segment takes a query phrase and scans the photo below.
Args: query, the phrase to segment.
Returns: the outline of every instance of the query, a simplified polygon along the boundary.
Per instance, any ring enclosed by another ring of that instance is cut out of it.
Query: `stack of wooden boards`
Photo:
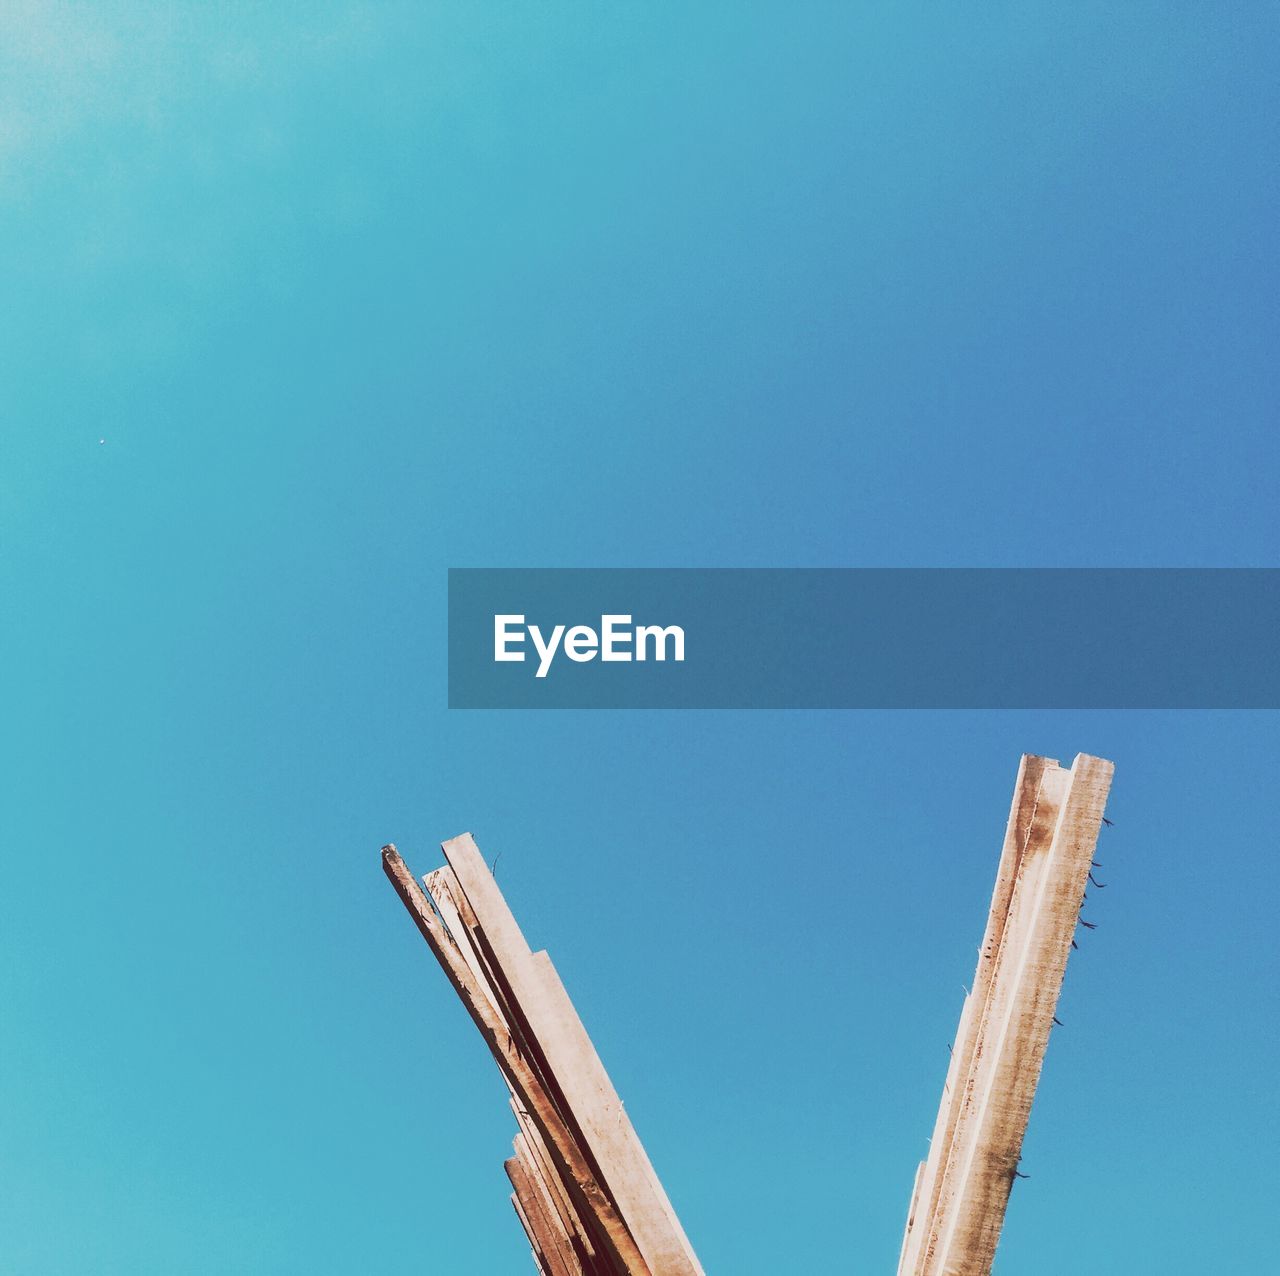
[[[504,1164],[513,1188],[512,1200],[543,1276],[702,1276],[702,1269],[547,953],[531,951],[470,834],[443,843],[446,865],[416,882],[393,845],[382,848],[384,870],[486,1041],[505,1079],[517,1127],[513,1156]]]
[[[479,1029],[505,1078],[517,1127],[513,1156],[505,1164],[515,1206],[542,1276],[703,1276],[700,1265],[548,956],[531,951],[470,834],[443,843],[446,865],[416,882],[393,845],[383,848],[383,868]],[[1090,871],[1113,769],[1111,762],[1080,754],[1069,771],[1051,759],[1025,755],[1021,763],[973,989],[964,1004],[928,1158],[917,1171],[897,1276],[989,1276]]]
[[[972,989],[965,1001],[928,1157],[917,1173],[898,1269],[899,1276],[987,1276],[991,1269],[1078,920],[1113,771],[1111,762],[1079,754],[1069,772],[1053,760],[1028,755],[1022,757],[990,912]]]

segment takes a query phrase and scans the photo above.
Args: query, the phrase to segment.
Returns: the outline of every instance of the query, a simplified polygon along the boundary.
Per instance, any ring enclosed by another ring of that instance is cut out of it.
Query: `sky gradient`
[[[710,1276],[891,1272],[983,924],[1020,751],[1117,762],[1095,922],[1073,957],[995,1273],[1059,1276],[1261,1271],[1272,1249],[1277,1113],[1275,783],[1280,727],[1271,713],[470,713],[445,710],[446,568],[464,566],[1277,566],[1277,17],[1260,5],[1105,5],[6,5],[0,27],[0,558],[4,853],[0,904],[0,1270],[28,1276],[421,1272],[476,1276],[531,1270],[500,1172],[511,1131],[496,1070],[379,870],[378,847],[394,840],[418,873],[437,866],[441,839],[472,830],[534,945],[550,949]]]

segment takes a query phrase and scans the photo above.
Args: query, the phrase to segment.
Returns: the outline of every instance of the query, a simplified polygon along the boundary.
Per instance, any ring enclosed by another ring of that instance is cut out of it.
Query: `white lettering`
[[[565,655],[576,662],[590,661],[595,657],[599,641],[596,632],[588,626],[578,625],[568,630],[564,642]]]
[[[631,633],[625,630],[619,631],[614,625],[629,625],[632,619],[631,615],[613,614],[602,615],[601,648],[601,661],[629,662],[633,659],[630,650],[619,650],[618,644],[625,646],[630,644],[632,637]]]
[[[684,659],[684,645],[685,637],[684,630],[678,626],[638,626],[635,632],[636,652],[636,661],[645,661],[645,641],[650,637],[654,638],[655,658],[659,661],[665,661],[667,657],[666,639],[670,637],[674,643],[674,660],[681,663]]]
[[[494,662],[523,662],[526,654],[522,651],[510,651],[508,645],[514,643],[524,644],[524,633],[518,630],[512,631],[507,627],[512,623],[523,625],[525,618],[523,614],[494,615]]]
[[[538,653],[540,662],[536,677],[545,678],[565,630],[565,626],[560,624],[553,627],[549,643],[544,641],[542,633],[537,625],[528,625],[529,634]]]
[[[547,633],[536,624],[527,624],[524,614],[494,614],[494,662],[522,662],[526,660],[525,641],[530,639],[538,657],[537,678],[546,678],[559,650],[576,663],[590,662],[598,656],[603,661],[613,662],[685,660],[685,630],[679,626],[632,626],[631,614],[603,614],[599,631],[589,625],[554,625]]]

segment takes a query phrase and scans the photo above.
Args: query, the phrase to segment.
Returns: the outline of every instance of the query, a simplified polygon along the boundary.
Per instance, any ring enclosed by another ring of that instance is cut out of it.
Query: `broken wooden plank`
[[[701,1268],[614,1089],[547,955],[533,954],[470,834],[443,843],[444,853],[479,924],[477,943],[491,967],[508,981],[512,1006],[517,1008],[530,1047],[545,1061],[547,1073],[557,1081],[565,1115],[581,1136],[582,1144],[650,1268],[664,1276],[703,1276]]]
[[[429,945],[513,1089],[519,1096],[539,1128],[565,1182],[580,1198],[580,1203],[601,1225],[601,1236],[619,1272],[629,1276],[655,1276],[557,1109],[533,1069],[512,1040],[503,1021],[436,914],[427,896],[409,871],[393,845],[383,847],[383,868],[417,927]]]
[[[530,1182],[537,1191],[548,1225],[555,1237],[560,1261],[570,1276],[584,1276],[582,1263],[573,1232],[557,1206],[551,1180],[558,1177],[554,1173],[548,1174],[548,1163],[536,1153],[528,1136],[520,1130],[512,1141],[517,1158],[529,1177]]]
[[[1041,800],[1042,781],[1047,768],[1062,776],[1056,760],[1023,754],[1020,762],[984,937],[980,948],[973,989],[965,997],[950,1059],[937,1119],[930,1141],[930,1153],[919,1172],[899,1272],[916,1276],[937,1208],[942,1172],[950,1151],[962,1093],[970,1075],[981,1014],[986,1000],[1021,863],[1028,850],[1037,802],[1042,821],[1037,835],[1046,845],[1051,834],[1050,807]],[[1062,780],[1053,778],[1051,785],[1059,785]]]
[[[452,869],[447,865],[423,876],[422,882],[464,959],[506,1026],[506,1030],[537,1072],[538,1062],[523,1039],[517,1014],[508,1003],[509,992],[500,976],[491,970],[476,941],[479,924]],[[600,1260],[596,1243],[592,1238],[593,1228],[586,1223],[576,1208],[547,1151],[541,1133],[509,1084],[511,1106],[534,1162],[531,1166],[548,1185],[559,1220],[572,1238],[577,1261],[589,1272],[594,1272]]]
[[[564,1228],[570,1237],[579,1262],[586,1273],[593,1273],[605,1270],[592,1237],[592,1230],[582,1218],[558,1173],[538,1129],[515,1095],[511,1095],[511,1107],[519,1129],[527,1141],[533,1162],[547,1186]]]
[[[517,1193],[513,1191],[509,1198],[518,1219],[529,1243],[531,1256],[540,1276],[549,1276],[548,1268],[544,1256],[538,1246],[535,1229]]]
[[[1080,754],[1069,772],[1046,760],[1039,771],[1035,800],[1028,809],[1027,794],[1039,760],[1023,759],[973,993],[967,998],[928,1160],[918,1177],[899,1269],[900,1276],[989,1276],[1063,978],[1113,770],[1110,762]]]
[[[555,1057],[568,1060],[578,1081],[576,1087],[565,1095],[609,1189],[654,1269],[675,1276],[702,1276],[702,1270],[660,1180],[547,952],[538,950],[531,958],[542,996],[538,1003],[537,1020],[540,1032],[554,1031]]]
[[[527,1230],[532,1246],[540,1257],[540,1264],[548,1276],[581,1276],[581,1269],[574,1260],[566,1238],[562,1236],[550,1212],[544,1195],[520,1152],[517,1139],[516,1155],[505,1162],[504,1167],[514,1189],[522,1218],[527,1222]]]

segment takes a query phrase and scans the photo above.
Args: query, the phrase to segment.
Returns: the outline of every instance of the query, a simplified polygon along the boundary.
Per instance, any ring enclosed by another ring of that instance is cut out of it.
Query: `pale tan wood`
[[[699,1263],[549,956],[531,951],[472,839],[465,835],[443,845],[449,866],[423,878],[435,908],[390,846],[384,849],[384,869],[486,1040],[506,1081],[520,1132],[507,1171],[516,1190],[512,1200],[543,1276],[702,1276]],[[1111,779],[1112,764],[1081,754],[1067,773],[1055,761],[1028,756],[1022,759],[972,992],[966,996],[929,1154],[916,1171],[898,1268],[899,1276],[989,1276],[993,1261]]]
[[[1000,1050],[1019,1051],[1019,1040],[1006,1044],[1012,1009],[1025,985],[1023,958],[1041,923],[1038,901],[1051,868],[1050,850],[1054,830],[1070,785],[1070,774],[1056,767],[1043,774],[1033,820],[995,958],[996,970],[987,987],[987,996],[971,1017],[973,1045],[968,1068],[952,1105],[953,1119],[934,1209],[933,1225],[926,1239],[920,1272],[943,1272],[954,1238],[953,1225],[962,1200],[972,1191],[974,1158],[980,1154],[980,1116],[992,1098],[991,1082],[997,1071]],[[1043,997],[1047,991],[1037,981],[1034,995]],[[1005,1202],[1012,1179],[1011,1170],[1003,1192]],[[1056,1005],[1057,985],[1052,988],[1052,1000]]]
[[[561,1094],[559,1082],[550,1066],[513,986],[512,971],[503,965],[503,960],[485,933],[452,867],[446,866],[424,877],[423,882],[431,892],[446,924],[458,937],[469,964],[488,993],[492,1002],[506,1024],[508,1032],[536,1073],[576,1136],[578,1132]],[[512,966],[511,953],[515,950],[508,945],[507,966]]]
[[[422,882],[465,960],[515,1040],[519,1029],[512,1023],[518,1017],[508,1006],[502,980],[491,971],[475,942],[479,926],[452,869],[447,865],[423,876]],[[592,1270],[599,1259],[591,1228],[583,1221],[554,1165],[535,1123],[509,1084],[511,1106],[521,1131],[528,1143],[534,1163],[531,1167],[547,1185],[560,1223],[572,1237],[577,1260]],[[529,1058],[527,1046],[520,1039],[517,1043]]]
[[[546,1176],[545,1164],[535,1153],[527,1137],[521,1130],[515,1137],[513,1144],[517,1158],[537,1193],[549,1229],[555,1239],[555,1245],[559,1263],[570,1276],[583,1276],[583,1269],[571,1230],[566,1224],[556,1205],[551,1185]]]
[[[540,950],[531,956],[541,993],[536,1020],[541,1031],[554,1033],[556,1056],[569,1061],[577,1081],[568,1097],[588,1147],[592,1150],[610,1191],[619,1206],[655,1270],[675,1276],[702,1276],[702,1270],[666,1193],[548,953]]]
[[[545,1267],[542,1256],[537,1246],[535,1229],[524,1208],[517,1192],[513,1191],[509,1198],[530,1246],[531,1255],[539,1272],[546,1276]]]
[[[541,1192],[527,1165],[521,1158],[517,1147],[517,1155],[504,1162],[504,1168],[514,1189],[522,1218],[527,1222],[526,1232],[531,1234],[531,1244],[540,1260],[540,1265],[548,1276],[581,1276],[581,1270],[572,1259],[565,1240],[560,1236]]]
[[[510,1014],[491,973],[475,946],[471,932],[463,916],[463,910],[469,911],[452,870],[445,866],[423,876],[422,882],[441,919],[469,968],[503,1022],[511,1030]]]
[[[926,1167],[926,1162],[921,1162],[917,1167],[909,1207],[908,1214],[901,1246],[898,1267],[900,1274],[903,1270],[919,1203],[922,1181]]]
[[[1036,1088],[1112,774],[1112,764],[1080,754],[1069,773],[1048,760],[1040,770],[1034,803],[1028,811],[1025,789],[1034,777],[1033,759],[1023,760],[973,993],[966,1000],[929,1157],[918,1176],[899,1268],[900,1276],[989,1276]]]
[[[702,1270],[614,1089],[547,955],[533,954],[470,834],[444,842],[444,853],[479,924],[476,942],[491,968],[507,981],[510,1002],[524,1022],[521,1026],[532,1052],[545,1063],[545,1071],[557,1082],[564,1110],[650,1268],[663,1276],[702,1276]]]
[[[530,1245],[530,1254],[534,1264],[541,1276],[550,1276],[542,1255],[537,1247],[534,1228],[521,1203],[517,1193],[513,1191],[509,1198],[518,1219]]]
[[[901,1276],[917,1276],[932,1229],[942,1185],[942,1173],[950,1153],[956,1121],[972,1065],[980,1025],[1022,860],[1031,844],[1035,811],[1041,812],[1036,837],[1048,845],[1057,798],[1050,806],[1049,788],[1042,795],[1042,784],[1047,770],[1051,775],[1049,786],[1055,792],[1066,782],[1056,760],[1023,754],[1020,762],[986,927],[979,953],[973,988],[966,996],[952,1049],[940,1107],[930,1141],[928,1157],[919,1176],[916,1202],[910,1213],[899,1269]]]
[[[624,1276],[654,1276],[634,1240],[538,1076],[513,1041],[507,1027],[436,914],[433,906],[392,845],[383,848],[383,868],[423,937],[429,945],[511,1085],[535,1120],[566,1184],[571,1186],[585,1209],[600,1223],[601,1237]]]
[[[628,1189],[633,1211],[650,1199],[664,1212],[663,1223],[682,1239],[684,1234],[664,1191],[622,1107],[547,954],[528,954],[540,999],[533,1020],[542,1030],[530,1025],[528,1011],[512,988],[513,977],[500,958],[495,961],[482,950],[491,947],[451,866],[427,874],[422,881],[472,969],[484,986],[535,1070],[544,1074],[550,1094],[558,1097],[564,1090],[541,1046],[547,1025],[553,1023],[576,1069],[599,1097],[595,1127],[578,1141],[592,1149],[591,1143],[611,1145],[608,1153],[623,1172],[642,1173],[648,1180],[640,1190]],[[588,1233],[574,1211],[569,1218],[589,1255],[593,1249]],[[567,1099],[563,1106],[573,1133],[580,1134],[575,1105]],[[507,953],[528,953],[522,935],[519,942],[509,939]],[[664,1256],[645,1253],[651,1264],[664,1260]],[[602,1175],[606,1188],[615,1196],[612,1182]],[[601,1109],[606,1113],[603,1123],[597,1115]],[[633,1219],[623,1213],[630,1226]]]
[[[518,1098],[512,1095],[511,1106],[520,1130],[527,1140],[531,1154],[543,1180],[547,1185],[565,1230],[570,1236],[580,1262],[586,1271],[593,1272],[599,1268],[600,1260],[588,1226],[582,1219],[556,1169],[536,1125],[522,1106]]]
[[[972,1101],[958,1124],[954,1152],[961,1184],[939,1231],[937,1247],[925,1276],[986,1276],[990,1272],[1039,1077],[1113,772],[1112,763],[1080,754],[1072,767],[1070,782],[1040,873],[1025,858],[998,960],[1000,967],[988,998],[987,1032],[994,1044],[976,1061]]]

